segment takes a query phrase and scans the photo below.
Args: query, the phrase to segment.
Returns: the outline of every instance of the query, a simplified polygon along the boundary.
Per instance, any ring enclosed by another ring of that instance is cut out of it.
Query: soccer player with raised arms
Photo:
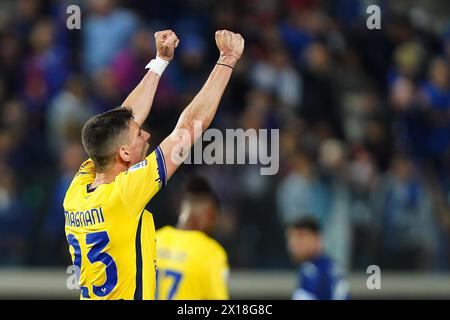
[[[157,56],[146,66],[149,70],[142,80],[126,99],[122,106],[96,116],[87,121],[82,131],[82,141],[89,158],[81,166],[68,189],[64,200],[65,230],[73,263],[80,271],[81,299],[151,299],[155,298],[156,276],[156,257],[155,230],[152,214],[145,209],[146,205],[167,182],[179,166],[198,136],[194,136],[194,122],[201,122],[203,132],[211,123],[235,65],[243,53],[244,41],[241,35],[225,30],[216,31],[215,38],[220,56],[208,79],[190,104],[184,109],[172,133],[152,152],[147,156],[150,134],[141,128],[150,111],[159,80],[165,68],[173,58],[174,51],[179,41],[174,32],[169,30],[155,33]]]

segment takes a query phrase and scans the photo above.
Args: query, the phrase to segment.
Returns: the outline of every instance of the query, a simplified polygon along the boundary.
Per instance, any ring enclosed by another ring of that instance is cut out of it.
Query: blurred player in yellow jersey
[[[224,300],[229,298],[227,284],[229,270],[226,252],[219,243],[208,235],[214,230],[219,204],[218,198],[205,179],[198,177],[191,179],[188,183],[181,202],[179,219],[176,228],[169,226],[160,229],[156,232],[158,259],[157,284],[156,298],[162,300]]]
[[[211,123],[235,65],[243,53],[244,41],[240,35],[226,30],[216,31],[215,38],[220,56],[208,79],[193,100],[182,112],[175,128],[154,151],[147,155],[150,135],[142,126],[150,111],[160,76],[173,57],[178,38],[172,30],[155,33],[157,57],[148,64],[149,71],[120,107],[94,117],[87,121],[82,132],[82,142],[90,159],[83,163],[67,191],[64,201],[65,231],[73,264],[78,267],[81,299],[151,299],[155,298],[156,276],[156,258],[155,231],[152,214],[145,210],[145,206],[167,182],[188,154],[191,147],[199,135],[195,135],[194,123],[201,122],[202,133]]]

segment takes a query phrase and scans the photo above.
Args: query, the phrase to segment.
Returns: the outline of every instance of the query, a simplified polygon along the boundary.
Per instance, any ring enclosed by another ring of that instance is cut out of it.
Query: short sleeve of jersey
[[[163,155],[159,146],[141,162],[131,167],[126,171],[117,176],[116,183],[123,201],[125,205],[130,207],[132,213],[140,214],[140,213],[155,194],[166,185],[166,169]]]
[[[220,247],[213,247],[213,249],[208,250],[209,254],[209,258],[204,265],[205,269],[204,271],[205,277],[204,276],[205,284],[205,299],[210,300],[229,300],[228,285],[229,269],[227,256],[224,250]]]

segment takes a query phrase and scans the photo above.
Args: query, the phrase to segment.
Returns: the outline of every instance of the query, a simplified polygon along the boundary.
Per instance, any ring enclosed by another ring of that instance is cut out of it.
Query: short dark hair
[[[288,224],[287,227],[290,228],[297,229],[295,230],[305,229],[312,232],[316,234],[320,234],[321,230],[318,220],[311,216],[306,216],[301,218],[300,218]]]
[[[118,107],[93,117],[86,122],[82,130],[82,143],[88,155],[93,161],[96,167],[97,172],[104,170],[114,157],[118,143],[122,143],[129,137],[123,133],[128,132],[129,126],[129,121],[133,119],[133,115],[131,111],[123,107]]]
[[[204,178],[199,176],[192,176],[187,182],[185,187],[184,194],[186,196],[205,197],[211,199],[218,209],[220,205],[219,199],[216,193],[212,188],[208,181]]]

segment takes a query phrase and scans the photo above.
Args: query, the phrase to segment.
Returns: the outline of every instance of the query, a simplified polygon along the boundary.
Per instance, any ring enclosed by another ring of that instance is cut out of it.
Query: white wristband
[[[158,56],[156,58],[151,60],[146,66],[145,68],[161,76],[168,65],[169,63],[169,61],[163,59]]]

